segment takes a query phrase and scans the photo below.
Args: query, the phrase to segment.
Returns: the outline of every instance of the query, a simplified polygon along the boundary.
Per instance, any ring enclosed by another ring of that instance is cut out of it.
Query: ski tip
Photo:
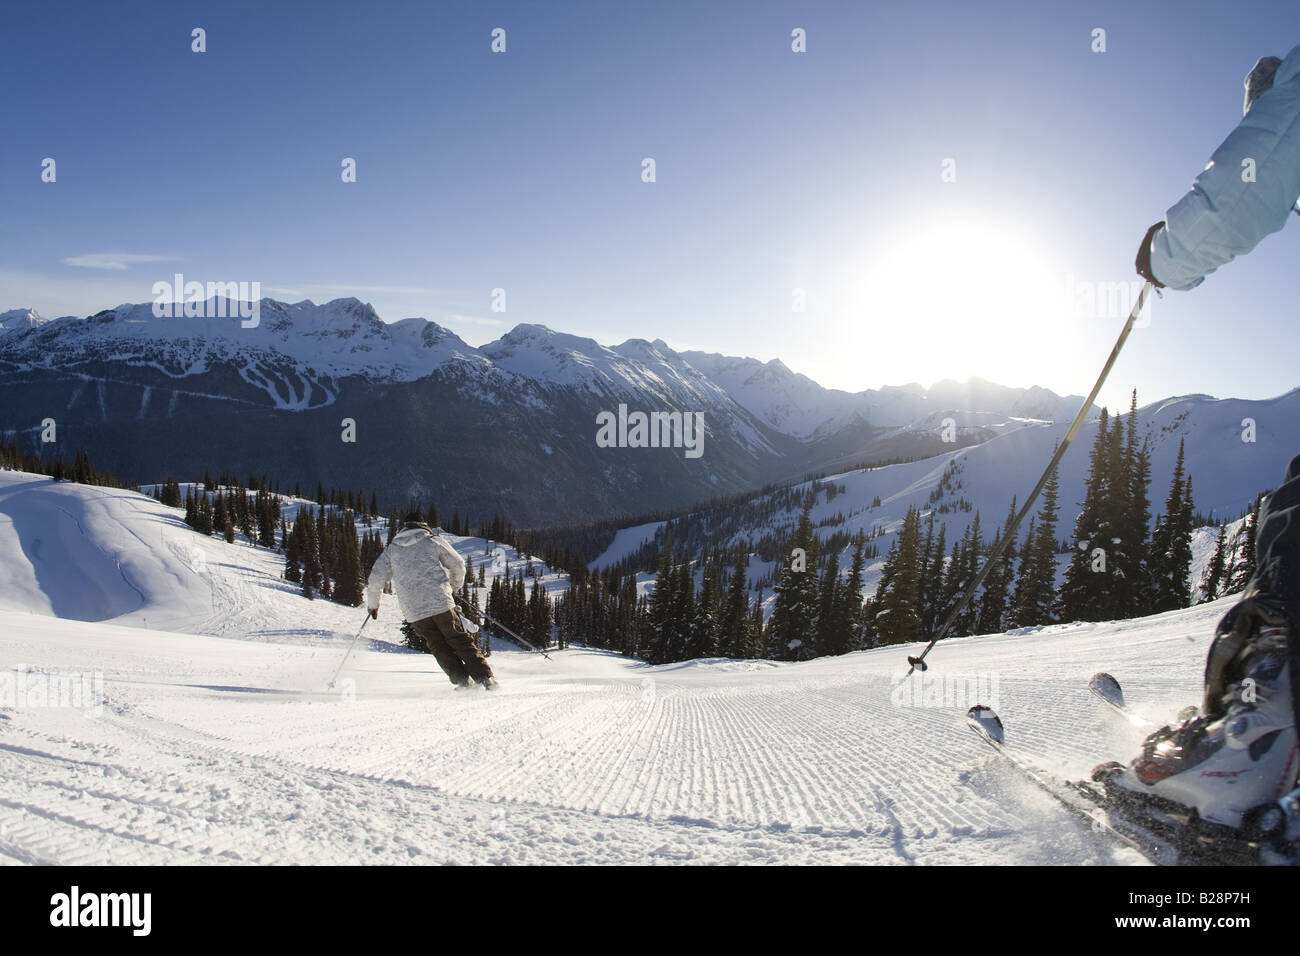
[[[1122,709],[1126,706],[1122,689],[1118,681],[1111,674],[1100,672],[1093,675],[1089,682],[1089,689],[1097,696],[1114,706]]]
[[[1003,744],[1005,740],[1005,732],[1004,727],[997,713],[991,708],[984,705],[976,705],[967,712],[968,723],[975,732],[998,744]]]

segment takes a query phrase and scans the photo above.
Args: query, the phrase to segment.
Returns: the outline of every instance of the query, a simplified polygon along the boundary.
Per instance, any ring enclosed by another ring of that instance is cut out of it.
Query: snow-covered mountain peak
[[[543,325],[525,323],[516,326],[500,338],[482,347],[479,351],[496,365],[508,371],[551,384],[568,386],[591,387],[601,384],[607,387],[622,376],[615,370],[621,359],[615,352],[591,339],[555,331]]]
[[[49,321],[39,314],[35,309],[25,308],[19,308],[0,313],[0,336],[15,332],[22,331],[38,327]]]

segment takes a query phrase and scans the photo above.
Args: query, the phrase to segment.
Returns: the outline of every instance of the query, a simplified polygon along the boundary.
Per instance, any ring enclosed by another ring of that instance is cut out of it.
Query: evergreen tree
[[[800,517],[782,560],[771,618],[768,625],[770,649],[775,660],[803,660],[810,656],[803,646],[815,640],[815,629],[818,610],[817,552],[810,514],[816,496],[811,492],[805,496]]]
[[[212,504],[208,495],[205,491],[199,493],[196,508],[196,530],[201,534],[208,536],[212,535],[215,529]]]
[[[338,603],[352,607],[360,606],[363,599],[364,578],[362,574],[358,540],[354,528],[346,528],[341,535],[342,552],[339,570],[332,597]]]
[[[302,583],[302,565],[301,544],[302,536],[297,522],[295,519],[294,528],[285,537],[285,562],[284,579],[296,583]]]
[[[954,565],[949,570],[949,575],[952,579],[952,607],[964,599],[973,588],[981,567],[982,533],[980,512],[976,511],[973,519],[963,535]],[[966,636],[976,633],[978,602],[972,598],[954,620],[949,632],[953,636]]]
[[[1227,530],[1226,525],[1220,525],[1217,536],[1215,549],[1202,577],[1199,588],[1201,595],[1197,603],[1208,603],[1218,598],[1225,581],[1227,566]]]
[[[674,588],[676,604],[672,614],[675,625],[671,632],[671,642],[667,652],[668,662],[674,662],[689,659],[688,648],[691,642],[691,632],[695,617],[695,607],[696,603],[693,570],[691,561],[687,556],[677,569],[677,581]]]
[[[324,590],[324,576],[319,553],[319,539],[314,521],[310,510],[301,510],[295,522],[295,527],[302,525],[302,537],[299,543],[302,566],[301,592],[310,599]]]
[[[849,637],[849,624],[846,616],[847,605],[844,599],[844,584],[840,581],[838,553],[833,550],[829,554],[818,592],[818,614],[815,631],[815,637],[802,659],[831,654],[843,654],[847,648]]]
[[[1227,589],[1224,593],[1231,594],[1245,591],[1254,577],[1256,566],[1256,540],[1260,507],[1265,495],[1260,495],[1256,499],[1246,522],[1239,534],[1242,540],[1240,546],[1240,555],[1234,559]]]
[[[685,655],[687,659],[709,658],[718,656],[719,637],[719,609],[718,602],[720,583],[716,565],[709,563],[704,567],[701,580],[701,587],[694,605],[693,623],[689,630]]]
[[[224,494],[219,490],[214,496],[213,523],[215,529],[220,529],[224,533],[229,517],[227,502]]]
[[[985,580],[975,624],[975,633],[984,634],[998,633],[1003,630],[1008,611],[1008,594],[1013,576],[1016,551],[1015,541],[1010,541],[1004,551],[990,568]],[[1016,502],[1013,498],[1004,526],[995,537],[990,554],[995,552],[1002,541],[1010,535],[1016,512]]]
[[[766,658],[770,656],[768,649],[765,644],[764,630],[764,600],[763,589],[760,587],[755,601],[750,611],[749,631],[751,639],[751,649],[746,656],[756,660]]]
[[[1150,609],[1154,612],[1173,610],[1187,606],[1190,594],[1190,569],[1192,558],[1191,544],[1194,516],[1190,476],[1185,476],[1184,442],[1180,441],[1179,451],[1163,517],[1152,536],[1152,591]]]
[[[547,648],[552,642],[552,613],[551,602],[538,581],[534,580],[527,607],[528,617],[527,637],[530,642],[541,648]]]
[[[644,658],[649,664],[660,664],[668,662],[677,623],[674,617],[677,607],[675,592],[676,578],[671,550],[671,541],[666,540],[656,572],[656,578],[647,613]]]
[[[891,548],[875,598],[876,607],[874,624],[880,644],[904,643],[918,639],[920,620],[918,605],[920,578],[920,550],[919,511],[914,506],[908,510],[900,533]]]
[[[1122,502],[1121,545],[1115,549],[1114,558],[1122,582],[1116,608],[1125,618],[1143,614],[1149,605],[1152,586],[1152,576],[1149,557],[1151,525],[1150,503],[1148,491],[1151,475],[1150,442],[1145,438],[1139,443],[1138,434],[1137,393],[1134,388],[1126,426],[1122,473],[1118,483],[1125,491],[1126,499]]]
[[[923,570],[920,583],[920,599],[921,636],[927,639],[932,637],[941,623],[949,597],[948,580],[945,568],[946,556],[946,524],[940,525],[936,535],[934,529],[935,519],[932,511],[927,518],[926,531],[922,553]]]
[[[183,502],[180,490],[179,483],[176,478],[169,476],[162,489],[159,499],[161,503],[169,507],[181,507]]]
[[[738,546],[736,553],[719,623],[719,652],[723,657],[742,658],[752,656],[752,636],[749,632],[749,607],[746,577],[748,569],[748,554],[744,546]]]
[[[1116,534],[1112,489],[1110,484],[1112,436],[1107,410],[1103,408],[1092,452],[1084,499],[1074,532],[1076,547],[1072,550],[1064,581],[1057,601],[1057,609],[1061,621],[1091,621],[1108,619],[1114,604],[1114,592],[1108,561],[1108,551]]]
[[[856,536],[850,572],[843,591],[844,616],[847,633],[842,645],[837,642],[837,647],[842,646],[843,650],[831,649],[828,653],[842,653],[863,649],[863,594],[865,563],[865,537],[860,533]]]
[[[1055,618],[1053,609],[1056,595],[1057,539],[1057,525],[1059,518],[1059,474],[1055,467],[1049,475],[1042,493],[1042,505],[1027,534],[1012,604],[1011,623],[1017,627],[1035,626],[1053,623]]]

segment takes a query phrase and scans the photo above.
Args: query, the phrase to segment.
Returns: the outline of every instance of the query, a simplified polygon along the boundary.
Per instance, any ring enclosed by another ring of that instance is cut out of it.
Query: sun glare
[[[844,306],[855,347],[866,350],[872,377],[895,383],[916,381],[926,385],[943,378],[963,380],[974,375],[1004,384],[1027,384],[1037,380],[1036,369],[1045,360],[1044,351],[1061,330],[1063,280],[1035,247],[1034,237],[997,224],[966,221],[935,223],[888,247],[867,253],[859,281]]]

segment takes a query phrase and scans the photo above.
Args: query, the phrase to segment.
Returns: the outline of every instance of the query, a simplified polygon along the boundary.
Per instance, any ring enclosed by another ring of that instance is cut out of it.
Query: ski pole
[[[327,687],[330,690],[334,689],[335,683],[338,676],[365,628],[365,627],[371,617],[368,611],[361,626],[340,663]]]
[[[477,612],[485,622],[489,623],[503,631],[512,639],[534,652],[539,653],[548,661],[552,660],[543,649],[539,648],[479,609]],[[463,599],[456,595],[456,600],[461,606],[463,610],[469,613],[471,609],[465,605]]]
[[[918,667],[923,671],[927,669],[925,658],[938,641],[945,636],[959,615],[967,608],[994,565],[1009,545],[1022,521],[1030,511],[1052,472],[1057,468],[1066,451],[1080,429],[1129,336],[1153,286],[1149,279],[1144,285],[1132,310],[1099,376],[1045,470],[999,543],[992,551],[972,584],[968,587],[955,608],[949,613],[936,634],[919,656],[908,656],[909,667],[908,678]]]

